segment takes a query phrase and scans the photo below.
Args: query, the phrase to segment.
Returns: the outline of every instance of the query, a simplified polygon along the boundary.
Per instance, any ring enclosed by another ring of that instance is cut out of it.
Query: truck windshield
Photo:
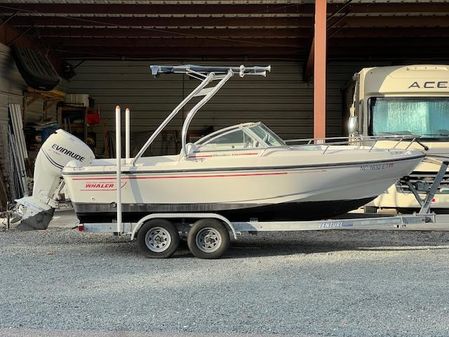
[[[449,97],[437,98],[424,97],[416,98],[372,98],[368,101],[371,118],[371,122],[370,126],[371,134],[375,136],[388,135],[400,135],[407,134],[421,136],[424,138],[436,138],[449,137]]]

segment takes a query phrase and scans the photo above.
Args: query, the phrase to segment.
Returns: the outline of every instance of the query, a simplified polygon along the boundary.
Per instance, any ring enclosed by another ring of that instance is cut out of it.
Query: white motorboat
[[[112,222],[121,214],[124,222],[134,222],[151,213],[212,213],[224,216],[230,220],[246,221],[250,219],[269,220],[286,220],[325,219],[348,211],[363,205],[383,192],[400,178],[410,173],[426,155],[422,151],[407,149],[381,149],[352,139],[350,144],[316,143],[294,146],[289,145],[261,122],[239,124],[216,131],[192,144],[187,143],[187,136],[190,123],[197,112],[235,73],[244,76],[265,76],[270,67],[243,67],[151,66],[152,74],[171,73],[182,73],[202,81],[172,112],[152,135],[133,159],[129,155],[129,128],[126,129],[126,159],[96,159],[88,146],[75,137],[62,130],[56,131],[43,145],[36,160],[33,196],[18,200],[19,209],[23,209],[22,227],[47,228],[55,207],[56,194],[63,186],[59,182],[62,174],[68,194],[81,223]],[[185,119],[182,130],[182,148],[178,155],[143,157],[144,153],[158,135],[186,104],[195,97],[200,97]],[[120,136],[120,124],[115,132]],[[119,136],[117,148],[121,148]],[[123,212],[117,212],[118,204]]]
[[[181,212],[212,212],[221,214],[231,220],[247,220],[251,218],[275,220],[326,218],[343,213],[363,205],[373,199],[401,177],[405,176],[420,162],[424,155],[420,152],[397,150],[387,151],[358,146],[330,146],[326,145],[288,146],[262,123],[246,123],[217,131],[190,146],[187,154],[143,158],[135,165],[122,165],[122,202],[125,221],[136,221],[148,213]],[[83,166],[74,161],[63,169],[63,174],[74,208],[81,221],[95,222],[115,219],[116,177],[114,160],[93,160],[89,166]]]
[[[187,130],[192,119],[196,113],[235,72],[243,76],[250,75],[264,75],[269,68],[256,67],[244,68],[183,66],[173,67],[152,66],[153,73],[185,73],[202,81],[192,96],[203,96],[186,118],[182,132],[182,149],[179,155],[144,157],[142,155],[160,131],[186,103],[188,98],[176,108],[153,135],[135,158],[124,159],[121,170],[121,193],[124,221],[135,221],[150,213],[199,212],[213,212],[222,215],[231,220],[244,220],[255,218],[263,220],[322,219],[341,214],[365,204],[383,192],[398,179],[410,173],[425,156],[420,150],[377,149],[372,146],[350,145],[311,144],[300,146],[289,146],[278,136],[261,122],[240,124],[216,131],[192,144],[187,144]],[[82,222],[112,221],[116,215],[116,159],[97,159],[85,164],[75,160],[65,166],[62,173],[75,211]],[[204,85],[218,79],[217,85],[208,88]]]

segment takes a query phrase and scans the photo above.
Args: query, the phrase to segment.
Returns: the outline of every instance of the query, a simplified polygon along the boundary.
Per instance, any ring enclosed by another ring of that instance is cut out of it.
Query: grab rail
[[[315,138],[295,139],[285,140],[284,142],[288,145],[292,146],[291,143],[303,143],[295,146],[312,146],[316,147],[319,146],[323,148],[323,154],[325,154],[331,146],[340,145],[358,145],[360,149],[363,146],[369,147],[369,152],[371,152],[379,141],[394,141],[390,148],[386,148],[388,151],[397,149],[397,148],[402,142],[407,141],[408,143],[405,148],[405,150],[409,149],[412,144],[416,143],[420,145],[427,151],[428,147],[420,142],[418,136],[400,135],[394,135],[390,136],[369,136],[347,137],[337,137]]]

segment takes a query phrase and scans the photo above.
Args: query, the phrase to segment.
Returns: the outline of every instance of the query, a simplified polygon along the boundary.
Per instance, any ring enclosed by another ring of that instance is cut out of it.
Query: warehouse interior
[[[1,209],[5,209],[7,202],[21,196],[15,185],[11,163],[12,158],[8,128],[11,124],[11,105],[19,106],[27,154],[26,169],[28,176],[32,176],[33,160],[46,133],[57,128],[64,128],[88,143],[99,158],[113,156],[114,112],[116,104],[131,109],[131,153],[135,153],[165,117],[194,87],[194,82],[183,76],[152,76],[148,67],[152,64],[250,65],[271,65],[272,70],[266,78],[237,79],[232,81],[205,107],[192,124],[191,139],[196,139],[208,131],[247,121],[262,121],[285,139],[313,137],[314,120],[314,49],[315,1],[301,0],[146,1],[118,1],[96,0],[87,2],[71,0],[49,0],[41,1],[16,0],[0,2],[0,163],[2,175],[0,183]],[[449,4],[445,1],[381,1],[327,0],[326,33],[327,42],[326,121],[326,136],[342,136],[348,133],[346,129],[351,82],[354,73],[365,67],[410,64],[446,64],[449,53]],[[18,69],[14,48],[31,49],[49,61],[60,78],[58,85],[49,91],[31,88]],[[180,130],[185,114],[172,123],[147,153],[158,155],[179,152]]]

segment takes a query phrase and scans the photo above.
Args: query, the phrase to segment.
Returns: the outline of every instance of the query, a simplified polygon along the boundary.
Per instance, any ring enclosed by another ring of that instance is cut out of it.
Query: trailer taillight
[[[85,228],[83,224],[79,224],[78,227],[78,231],[82,232],[86,229]]]

